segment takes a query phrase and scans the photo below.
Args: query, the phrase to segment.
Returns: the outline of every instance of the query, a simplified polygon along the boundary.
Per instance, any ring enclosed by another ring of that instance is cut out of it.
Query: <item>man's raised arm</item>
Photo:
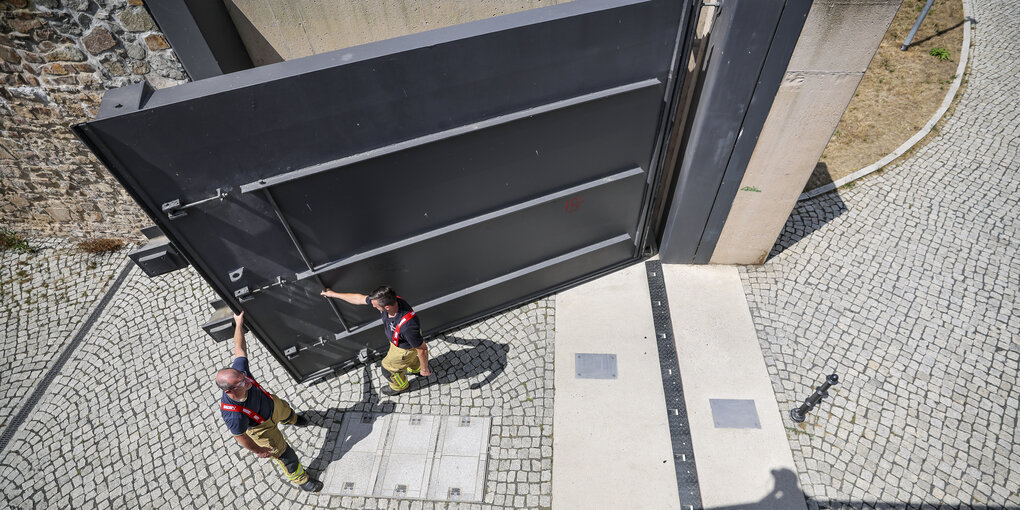
[[[327,289],[319,293],[324,297],[340,299],[346,302],[357,305],[367,305],[366,301],[367,295],[356,293],[338,293],[327,288]]]
[[[234,317],[235,322],[234,345],[235,352],[234,353],[235,358],[239,357],[243,357],[247,358],[247,349],[244,334],[243,318],[244,314],[243,311],[239,314],[235,314]]]

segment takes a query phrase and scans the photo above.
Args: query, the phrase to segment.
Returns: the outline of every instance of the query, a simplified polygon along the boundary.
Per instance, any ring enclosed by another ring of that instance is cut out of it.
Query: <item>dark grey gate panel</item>
[[[679,1],[578,1],[323,54],[155,91],[140,85],[107,93],[98,118],[74,128],[231,307],[245,310],[250,327],[297,380],[308,380],[352,365],[362,349],[379,352],[387,346],[374,309],[321,298],[322,288],[363,293],[382,283],[391,285],[419,311],[426,333],[443,330],[640,258],[642,224],[668,97],[672,97],[675,50],[689,7]]]

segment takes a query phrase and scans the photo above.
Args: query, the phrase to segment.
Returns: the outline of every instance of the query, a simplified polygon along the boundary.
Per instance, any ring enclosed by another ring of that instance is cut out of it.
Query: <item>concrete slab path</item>
[[[664,394],[660,373],[648,286],[643,264],[636,265],[561,293],[556,298],[555,382],[553,460],[553,509],[599,508],[670,509],[680,508]],[[575,357],[577,353],[616,354],[618,372],[616,379],[586,379],[576,377]]]
[[[705,508],[740,508],[802,510],[806,508],[786,433],[752,321],[737,268],[732,266],[691,266],[667,265],[663,268],[688,415],[702,499]],[[760,428],[718,428],[711,404],[711,399],[752,400]]]

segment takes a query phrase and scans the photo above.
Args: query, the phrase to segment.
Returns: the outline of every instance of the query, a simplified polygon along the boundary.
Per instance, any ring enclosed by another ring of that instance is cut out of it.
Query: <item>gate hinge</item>
[[[186,209],[214,200],[223,200],[228,194],[220,188],[216,188],[216,196],[214,196],[185,204],[181,204],[181,199],[175,199],[171,201],[163,203],[161,207],[162,211],[167,214],[168,218],[171,220],[187,215]]]
[[[264,286],[252,289],[248,286],[242,287],[234,291],[234,295],[241,303],[253,300],[256,294],[266,291],[271,288],[284,285],[290,283],[281,276],[277,276],[275,281]]]

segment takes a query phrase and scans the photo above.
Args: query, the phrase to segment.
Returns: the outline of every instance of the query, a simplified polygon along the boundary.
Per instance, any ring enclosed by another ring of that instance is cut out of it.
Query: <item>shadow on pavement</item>
[[[373,388],[370,365],[366,364],[363,368],[363,393],[361,401],[346,408],[333,408],[322,410],[309,410],[304,413],[313,425],[327,428],[328,432],[318,454],[307,465],[308,474],[318,478],[332,462],[340,459],[344,453],[340,450],[340,445],[346,440],[351,445],[357,444],[371,432],[372,427],[362,428],[355,428],[357,435],[345,438],[340,437],[342,420],[348,412],[367,413],[374,415],[371,419],[372,423],[380,416],[394,412],[395,405],[392,401],[380,402],[378,394]]]
[[[848,210],[838,192],[832,192],[796,204],[792,212],[771,251],[766,261],[770,260],[812,233],[816,231]]]
[[[489,372],[482,380],[472,383],[469,388],[478,389],[491,383],[505,370],[509,349],[509,345],[486,339],[465,339],[447,336],[434,338],[430,343],[441,341],[471,347],[467,349],[450,350],[429,359],[429,367],[435,374],[429,377],[411,376],[408,392],[418,391],[437,384],[448,384],[461,379],[472,378],[486,372]],[[384,378],[388,378],[390,374],[380,367]]]
[[[706,510],[782,510],[793,508],[803,508],[804,499],[799,484],[797,474],[788,469],[771,470],[774,481],[774,488],[770,493],[757,502],[726,506],[706,507]],[[1020,510],[1017,506],[993,506],[962,504],[958,507],[947,505],[939,501],[911,503],[893,502],[886,502],[874,500],[846,501],[836,500],[826,501],[807,498],[808,508],[815,506],[819,508],[844,509],[874,509],[903,510],[947,508],[966,508],[972,510],[989,510],[993,508],[1005,510]]]
[[[409,392],[423,389],[436,384],[450,383],[465,378],[472,378],[487,372],[484,378],[470,385],[470,389],[477,389],[487,385],[499,377],[506,368],[509,345],[485,339],[464,339],[456,337],[437,337],[433,342],[437,340],[468,347],[468,349],[449,350],[430,359],[429,365],[436,375],[429,377],[412,377]],[[316,478],[323,473],[333,461],[339,460],[345,453],[339,448],[343,442],[354,446],[371,432],[372,427],[354,427],[355,436],[340,437],[342,420],[347,413],[370,413],[372,424],[379,416],[394,413],[396,403],[389,401],[380,401],[380,392],[374,388],[371,367],[379,363],[375,362],[363,365],[363,388],[361,401],[344,408],[339,407],[320,410],[309,410],[304,413],[313,425],[329,429],[317,455],[307,465],[307,471]],[[383,371],[383,381],[389,377],[388,372]]]
[[[713,510],[736,510],[740,509],[765,510],[782,510],[800,507],[803,503],[803,495],[799,487],[797,474],[788,469],[771,470],[774,481],[774,487],[771,492],[758,502],[727,506],[709,507]]]

